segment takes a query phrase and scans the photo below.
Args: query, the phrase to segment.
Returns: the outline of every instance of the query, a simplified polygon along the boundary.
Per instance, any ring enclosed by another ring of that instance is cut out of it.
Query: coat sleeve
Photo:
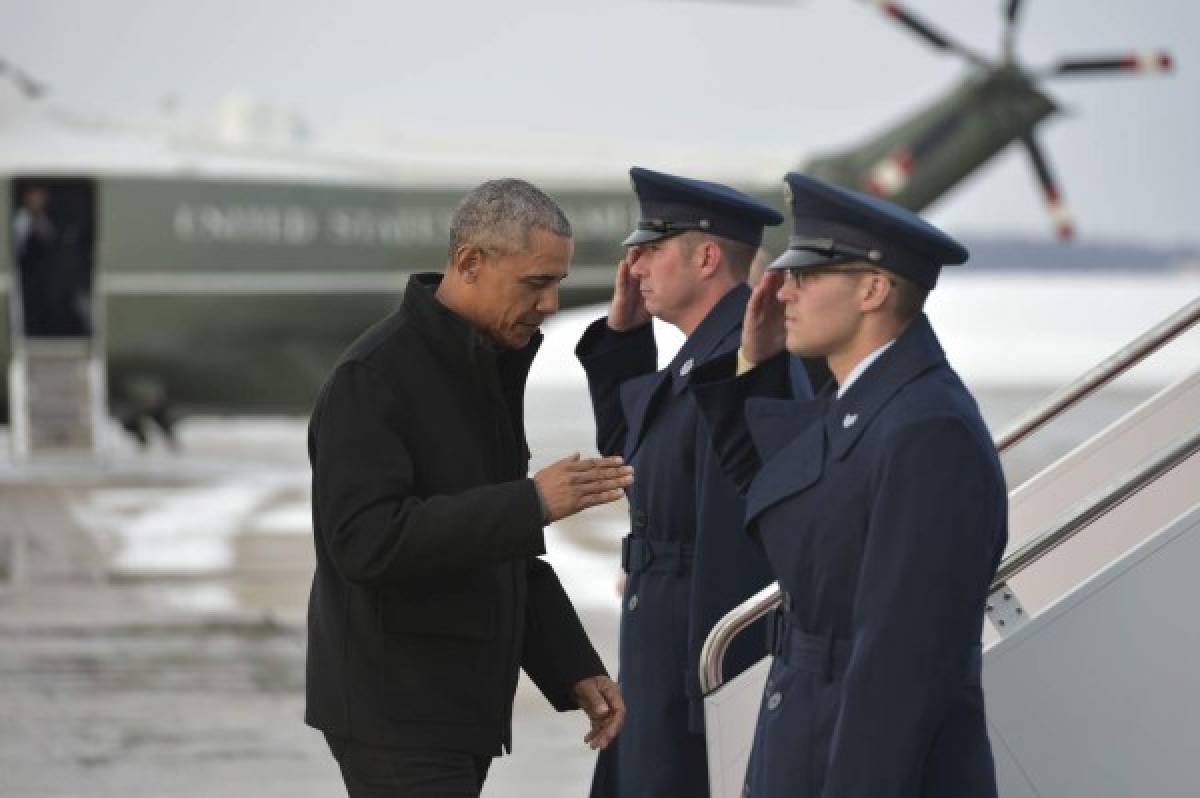
[[[585,632],[579,619],[553,568],[541,558],[529,558],[527,580],[529,592],[526,608],[525,629],[521,665],[549,702],[560,712],[578,708],[572,693],[573,686],[583,679],[607,673]]]
[[[689,383],[712,440],[712,450],[726,475],[744,496],[762,465],[745,418],[745,401],[754,397],[784,398],[793,395],[788,355],[781,354],[736,377],[737,356],[735,352],[714,359],[693,370]]]
[[[309,440],[313,469],[314,522],[339,572],[350,582],[363,585],[397,584],[418,575],[541,554],[545,552],[542,513],[535,485],[530,478],[481,486],[452,495],[418,496],[414,489],[416,468],[402,436],[395,395],[369,366],[352,360],[338,367],[320,400]]]
[[[575,352],[586,373],[595,417],[597,451],[606,456],[623,454],[627,428],[620,397],[620,385],[629,379],[657,371],[657,351],[652,324],[647,324],[629,331],[617,332],[608,328],[605,317],[591,324],[580,339]]]
[[[990,444],[957,419],[943,418],[909,424],[885,441],[878,467],[877,480],[854,602],[850,658],[843,676],[839,709],[832,732],[823,795],[827,798],[895,798],[919,794],[923,764],[953,699],[963,693],[971,650],[979,642],[987,589],[994,574],[1005,518],[1005,485]]]

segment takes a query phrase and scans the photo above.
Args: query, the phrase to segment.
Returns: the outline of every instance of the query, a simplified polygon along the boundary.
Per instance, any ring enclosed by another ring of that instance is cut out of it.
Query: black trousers
[[[326,739],[339,766],[350,798],[478,798],[491,762],[491,757],[474,755],[469,753],[439,750],[401,749],[374,746],[325,734]]]

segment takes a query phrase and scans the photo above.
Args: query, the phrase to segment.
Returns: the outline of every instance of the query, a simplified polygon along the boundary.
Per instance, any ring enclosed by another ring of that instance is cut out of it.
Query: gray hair
[[[505,178],[486,182],[474,189],[464,198],[455,211],[450,224],[449,254],[451,259],[459,248],[465,245],[472,245],[509,254],[528,250],[530,232],[536,228],[564,237],[572,237],[571,225],[560,207],[545,193],[525,180]]]

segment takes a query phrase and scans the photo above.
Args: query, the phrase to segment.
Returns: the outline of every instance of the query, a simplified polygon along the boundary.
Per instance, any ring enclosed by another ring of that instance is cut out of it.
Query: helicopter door
[[[13,451],[18,457],[87,455],[97,452],[99,425],[104,416],[105,380],[102,339],[97,333],[98,303],[93,289],[96,254],[96,193],[93,179],[21,177],[11,181],[9,234],[11,244],[10,315],[12,354],[9,370],[9,392]]]

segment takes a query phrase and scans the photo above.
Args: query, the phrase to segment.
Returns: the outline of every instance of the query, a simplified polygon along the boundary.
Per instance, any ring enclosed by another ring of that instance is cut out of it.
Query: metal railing
[[[1038,535],[1007,556],[998,568],[989,592],[1001,589],[1011,578],[1073,537],[1092,523],[1200,451],[1200,427],[1188,438],[1151,461],[1136,469],[1094,501]]]
[[[1148,331],[1025,414],[996,438],[996,449],[1002,454],[1200,322],[1200,297],[1197,297]],[[1095,503],[1061,524],[1043,533],[1007,557],[1001,564],[989,592],[993,592],[1014,575],[1075,535],[1093,521],[1200,450],[1199,432],[1123,481]],[[701,650],[699,676],[702,693],[706,695],[724,684],[723,661],[729,646],[737,635],[780,605],[783,592],[776,582],[766,587],[725,615],[710,631]]]
[[[1004,452],[1026,438],[1073,406],[1116,378],[1200,322],[1200,296],[1174,313],[1089,371],[1030,410],[996,438],[997,451]]]

